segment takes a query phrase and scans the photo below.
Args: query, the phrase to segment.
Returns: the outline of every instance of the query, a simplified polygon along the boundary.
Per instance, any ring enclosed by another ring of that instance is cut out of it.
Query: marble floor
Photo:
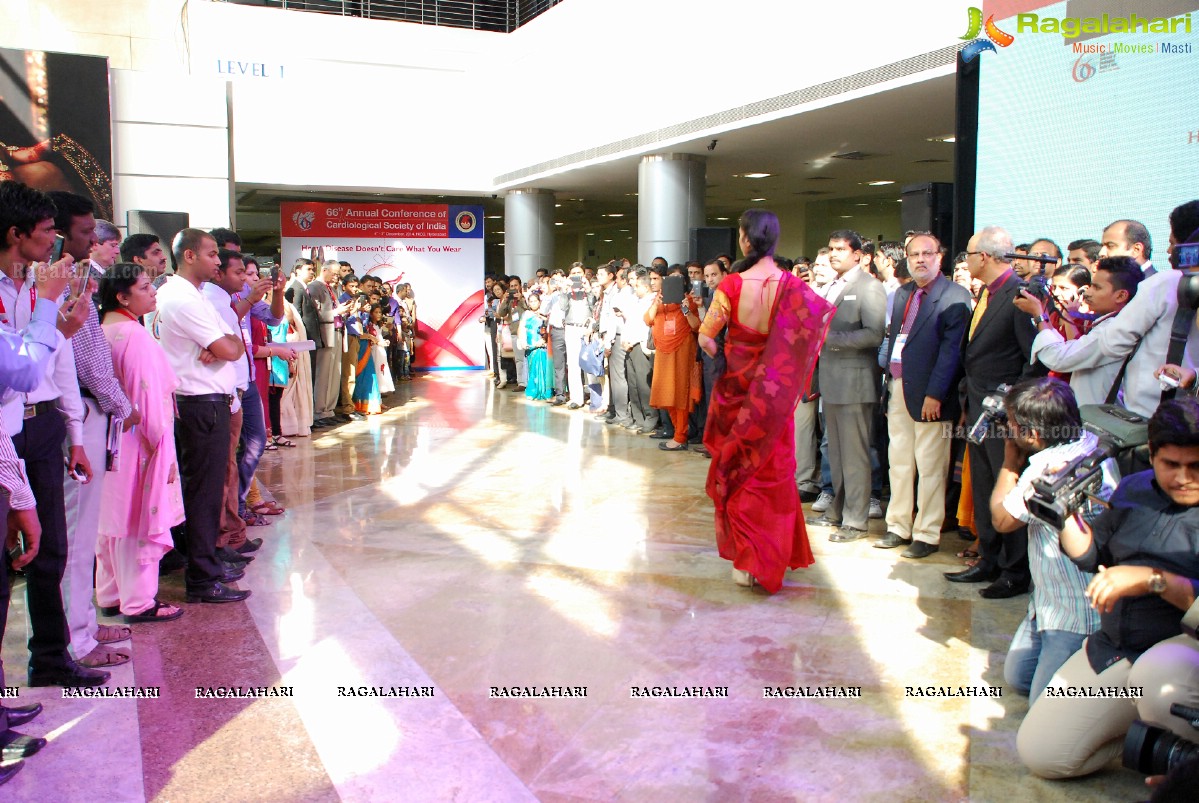
[[[830,544],[825,530],[811,531],[817,565],[788,575],[785,589],[773,596],[735,586],[713,546],[711,507],[702,489],[708,462],[698,455],[661,453],[655,441],[491,387],[478,373],[440,375],[400,386],[392,410],[266,455],[259,474],[289,510],[256,532],[267,540],[242,582],[254,595],[241,605],[189,605],[179,622],[134,625],[130,663],[114,671],[110,686],[159,687],[159,699],[63,699],[60,689],[18,687],[19,701],[44,701],[46,713],[22,730],[51,740],[0,793],[0,799],[32,801],[725,801],[1130,801],[1145,797],[1139,776],[1116,767],[1081,782],[1047,782],[1030,777],[1015,759],[1015,731],[1028,703],[1002,685],[1002,659],[1027,600],[987,601],[942,579],[960,542],[921,562],[861,543]],[[11,683],[23,683],[26,611],[18,592],[3,647]],[[858,688],[859,698],[765,699],[764,687]],[[935,699],[905,696],[905,686],[1001,688],[1003,696]],[[632,687],[727,688],[727,697],[632,697]],[[562,687],[579,696],[548,698],[496,697],[491,689]],[[290,696],[211,698],[211,686],[291,692]],[[179,574],[163,579],[162,598],[183,600]],[[408,696],[370,697],[371,688]]]

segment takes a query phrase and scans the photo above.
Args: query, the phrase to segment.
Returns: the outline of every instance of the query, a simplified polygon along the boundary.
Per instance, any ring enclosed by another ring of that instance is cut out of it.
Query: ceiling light
[[[727,221],[731,218],[725,217],[716,217],[715,220],[720,221]]]
[[[869,186],[882,186],[896,183],[892,180],[876,180],[865,183]]]
[[[842,219],[850,219],[854,216],[850,215],[840,215],[839,217]]]
[[[735,174],[734,177],[738,177],[750,179],[760,179],[769,177],[773,174],[762,172],[754,172],[756,173]]]
[[[609,213],[605,215],[604,216],[612,218],[620,218],[624,216],[624,214],[622,213]]]
[[[591,232],[587,233],[585,233],[585,236],[595,236],[595,233]]]
[[[502,215],[488,215],[487,214],[486,219],[501,219]]]
[[[557,226],[561,226],[565,224],[562,222],[555,222],[554,225]]]
[[[633,192],[631,193],[626,193],[624,194],[628,197],[637,197],[639,193]]]
[[[764,197],[760,197],[758,198],[754,198],[748,199],[752,202],[764,202],[768,200],[768,199]]]
[[[631,231],[628,229],[620,229],[619,232],[622,233],[628,233]]]
[[[614,241],[611,239],[604,239],[603,242],[608,243],[610,243]]]
[[[561,208],[562,204],[560,203],[556,203],[555,206],[555,208]]]
[[[505,234],[505,231],[497,231],[493,234],[501,235]]]
[[[946,136],[926,138],[928,139],[925,141],[934,142],[938,142],[947,143],[951,144],[956,142],[956,138],[955,135],[946,135]]]
[[[854,205],[861,207],[864,207],[870,205],[867,203],[858,203]]]

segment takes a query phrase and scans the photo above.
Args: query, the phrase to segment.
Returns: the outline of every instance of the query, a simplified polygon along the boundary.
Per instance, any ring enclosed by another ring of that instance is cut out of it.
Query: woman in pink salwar
[[[183,614],[182,608],[157,601],[159,559],[174,546],[169,529],[185,519],[174,439],[174,391],[179,384],[161,347],[138,320],[156,309],[155,290],[141,266],[121,262],[106,272],[100,282],[101,324],[112,351],[115,373],[140,420],[121,433],[117,461],[108,470],[100,512],[96,575],[97,605],[105,615],[124,614],[127,622],[149,622],[175,620]]]

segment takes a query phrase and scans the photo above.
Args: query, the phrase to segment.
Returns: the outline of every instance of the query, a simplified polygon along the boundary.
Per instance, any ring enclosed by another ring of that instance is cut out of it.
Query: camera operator
[[[1112,386],[1117,380],[1124,359],[1104,353],[1096,344],[1105,328],[1112,325],[1116,316],[1136,294],[1143,275],[1139,266],[1131,257],[1106,257],[1099,260],[1095,274],[1084,294],[1087,305],[1096,316],[1088,334],[1074,340],[1067,340],[1051,323],[1045,302],[1024,290],[1014,302],[1017,308],[1031,317],[1039,330],[1031,350],[1031,357],[1053,371],[1070,374],[1070,385],[1080,405],[1105,403]]]
[[[1044,695],[1034,703],[1019,730],[1017,746],[1022,760],[1036,775],[1047,778],[1079,777],[1099,770],[1121,752],[1125,734],[1136,717],[1166,727],[1184,738],[1195,739],[1195,731],[1168,711],[1171,704],[1199,705],[1199,641],[1181,633],[1184,613],[1195,604],[1199,573],[1199,400],[1185,398],[1164,402],[1149,420],[1149,444],[1152,470],[1125,477],[1110,500],[1110,507],[1089,526],[1074,516],[1065,523],[1060,538],[1061,548],[1082,571],[1098,572],[1085,592],[1100,616],[1100,627],[1054,676]],[[1053,692],[1067,689],[1100,691],[1123,687],[1139,700],[1116,696],[1069,696]]]
[[[1058,531],[1030,514],[1026,501],[1033,490],[1033,481],[1041,478],[1078,457],[1092,453],[1098,446],[1097,436],[1084,430],[1075,398],[1067,384],[1051,377],[1020,382],[1008,394],[1004,401],[1010,428],[1005,444],[1004,462],[991,496],[991,520],[998,533],[1012,532],[1027,524],[1029,563],[1033,586],[1027,614],[1013,638],[1003,667],[1006,683],[1035,701],[1060,667],[1099,626],[1099,615],[1088,603],[1085,590],[1092,577],[1076,567],[1060,548]],[[1113,464],[1107,464],[1100,498],[1106,499],[1116,486]]]

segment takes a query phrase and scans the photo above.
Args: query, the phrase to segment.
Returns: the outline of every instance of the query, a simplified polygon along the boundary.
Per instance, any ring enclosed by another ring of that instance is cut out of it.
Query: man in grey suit
[[[313,428],[331,426],[334,422],[334,413],[340,389],[340,373],[341,347],[340,333],[335,330],[335,317],[345,311],[338,303],[332,284],[337,280],[339,263],[333,259],[322,264],[320,276],[307,285],[300,311],[310,338],[316,342],[313,377],[314,399],[313,413],[314,419]]]
[[[880,394],[880,371],[876,357],[885,332],[886,292],[882,284],[858,264],[863,259],[861,237],[850,229],[830,233],[829,260],[838,277],[830,284],[826,298],[838,307],[820,354],[818,379],[828,437],[830,466],[834,491],[834,501],[827,511],[809,523],[839,528],[830,537],[830,541],[841,543],[865,538],[870,503],[871,483],[870,443],[871,424]]]

